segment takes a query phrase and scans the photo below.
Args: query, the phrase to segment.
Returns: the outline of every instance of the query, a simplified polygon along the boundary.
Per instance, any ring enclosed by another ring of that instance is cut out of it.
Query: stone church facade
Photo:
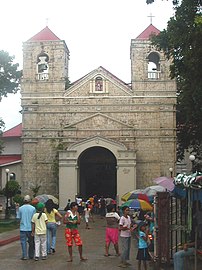
[[[68,198],[72,200],[79,194],[84,198],[95,194],[120,198],[125,192],[152,184],[152,179],[162,175],[169,175],[169,167],[175,168],[176,158],[176,86],[174,81],[169,78],[169,64],[164,55],[151,46],[149,38],[152,33],[158,34],[159,30],[150,24],[136,39],[132,39],[130,48],[131,68],[131,84],[125,83],[101,66],[87,74],[68,86],[68,75],[69,51],[65,41],[61,40],[47,27],[23,44],[23,61],[22,102],[22,172],[23,190],[28,192],[34,186],[41,185],[40,193],[59,195],[60,207],[65,206]]]

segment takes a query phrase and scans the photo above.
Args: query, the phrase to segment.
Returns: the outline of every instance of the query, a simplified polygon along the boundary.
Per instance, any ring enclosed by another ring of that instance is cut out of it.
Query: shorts
[[[69,246],[73,246],[73,239],[74,241],[76,246],[82,246],[82,241],[80,237],[80,235],[77,229],[71,229],[67,228],[65,229],[65,233],[66,245]]]
[[[118,242],[118,238],[119,232],[118,228],[106,228],[106,243],[108,244],[112,242],[113,244],[117,244]]]

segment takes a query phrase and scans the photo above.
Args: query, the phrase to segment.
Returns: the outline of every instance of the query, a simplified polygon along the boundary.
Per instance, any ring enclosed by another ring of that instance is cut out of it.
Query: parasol
[[[127,201],[133,199],[140,199],[148,202],[152,202],[153,201],[153,197],[151,196],[146,195],[148,194],[143,194],[142,190],[138,189],[140,190],[136,190],[130,191],[124,194],[121,198],[122,201]]]
[[[158,193],[156,192],[165,192],[166,190],[165,188],[159,185],[153,185],[155,186],[150,186],[145,188],[143,191],[143,193],[148,195],[149,196],[154,196]]]
[[[124,203],[120,206],[121,208],[125,206],[129,207],[131,209],[140,209],[144,211],[153,211],[153,208],[151,204],[146,201],[139,199],[131,199],[133,200],[128,200],[128,201]]]
[[[38,203],[39,202],[45,203],[50,199],[52,199],[54,203],[54,204],[58,205],[59,203],[58,199],[54,196],[53,195],[43,194],[42,195],[38,195],[32,200],[32,204],[34,204],[34,205]]]
[[[163,187],[167,190],[169,191],[173,191],[174,187],[175,187],[174,182],[172,178],[169,178],[165,176],[161,176],[163,177],[159,177],[153,180],[154,183]]]

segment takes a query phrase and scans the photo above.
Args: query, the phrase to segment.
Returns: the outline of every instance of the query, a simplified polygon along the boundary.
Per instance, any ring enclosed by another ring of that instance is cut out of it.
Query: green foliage
[[[31,188],[31,190],[33,193],[33,197],[36,197],[41,187],[41,185],[36,184],[35,186]]]
[[[167,29],[162,31],[158,36],[152,38],[152,43],[162,50],[163,50],[167,58],[172,60],[172,63],[170,67],[170,74],[171,78],[175,78],[177,82],[177,92],[178,96],[177,105],[177,128],[178,150],[178,159],[183,159],[185,150],[187,149],[195,154],[198,159],[202,159],[201,144],[202,146],[202,78],[201,74],[202,66],[202,48],[201,44],[202,30],[201,24],[202,16],[201,1],[197,0],[182,0],[181,4],[175,8],[176,12],[175,16],[170,19],[167,26]]]
[[[2,97],[6,97],[8,93],[16,93],[20,88],[20,80],[22,76],[22,71],[18,71],[19,64],[13,64],[14,56],[10,56],[7,51],[0,50],[0,100],[1,102]],[[2,119],[0,117],[0,154],[2,153],[3,149],[3,147],[1,139],[2,131],[5,125]]]
[[[22,195],[18,194],[16,194],[13,198],[13,200],[15,203],[19,203],[20,206],[24,204],[23,203],[24,199]]]
[[[11,198],[15,196],[18,192],[20,190],[20,186],[18,182],[16,181],[10,180],[12,181],[8,181],[6,184],[4,191],[5,196],[9,198]]]
[[[71,85],[69,78],[70,77],[66,77],[65,80],[65,90],[69,88]]]
[[[22,76],[22,71],[20,71],[18,70],[19,64],[16,63],[16,64],[13,63],[14,57],[9,55],[8,52],[1,50],[0,53],[0,101],[2,97],[2,96],[6,97],[8,93],[16,93],[20,88],[19,89],[20,84],[20,80]]]
[[[59,152],[60,150],[64,150],[65,148],[65,144],[64,144],[62,139],[57,139],[59,140],[54,139],[53,141],[52,139],[53,150],[54,148],[55,155],[52,166],[52,169],[54,177],[57,183],[59,182]]]

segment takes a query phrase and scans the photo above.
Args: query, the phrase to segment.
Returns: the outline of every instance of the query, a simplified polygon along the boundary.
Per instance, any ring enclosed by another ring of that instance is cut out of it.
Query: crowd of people
[[[45,204],[41,202],[37,203],[35,207],[31,204],[31,199],[29,195],[24,196],[24,203],[18,210],[17,216],[20,220],[20,239],[22,250],[22,260],[33,259],[37,261],[41,258],[42,260],[46,260],[48,254],[54,254],[56,251],[56,241],[57,223],[62,221],[65,226],[65,234],[66,244],[68,248],[69,257],[68,262],[73,262],[73,253],[72,249],[74,242],[78,249],[81,262],[87,260],[83,255],[83,243],[77,226],[81,223],[81,217],[85,222],[85,229],[90,229],[89,223],[90,219],[94,223],[94,215],[100,215],[100,218],[106,218],[105,251],[104,255],[107,257],[110,256],[109,250],[111,242],[113,244],[116,256],[120,258],[120,262],[119,267],[124,268],[131,264],[129,262],[131,239],[131,233],[136,231],[136,239],[139,241],[137,259],[139,262],[139,269],[141,269],[141,261],[143,261],[144,269],[147,269],[146,261],[150,259],[147,242],[148,238],[148,232],[146,223],[137,224],[129,214],[129,207],[117,208],[115,199],[93,196],[85,200],[78,196],[72,203],[70,199],[68,199],[64,212],[66,213],[62,216],[51,199],[48,200]]]
[[[89,221],[94,222],[94,215],[100,215],[100,218],[105,218],[106,222],[105,243],[105,249],[104,256],[109,257],[110,244],[114,246],[115,255],[120,258],[120,262],[119,267],[124,268],[129,267],[131,240],[133,235],[137,242],[138,251],[136,257],[138,264],[138,270],[142,269],[147,270],[147,261],[153,260],[152,252],[154,251],[154,245],[153,241],[154,237],[154,219],[153,212],[135,211],[131,212],[128,206],[118,207],[117,209],[116,203],[113,199],[94,196],[85,200],[76,196],[76,200],[72,202],[69,198],[67,204],[64,210],[65,214],[62,216],[53,202],[50,198],[45,204],[40,202],[34,207],[31,203],[31,199],[29,195],[24,196],[24,203],[18,210],[17,216],[20,220],[20,239],[22,250],[22,260],[33,259],[37,262],[40,258],[43,260],[47,259],[47,254],[55,254],[56,241],[57,223],[62,221],[65,226],[65,233],[66,245],[68,248],[69,257],[68,262],[73,262],[73,243],[77,246],[81,262],[88,260],[83,255],[83,243],[77,226],[81,223],[81,219],[85,221],[85,228],[90,230]],[[183,268],[183,258],[188,254],[193,254],[194,250],[194,242],[184,244],[184,250],[177,252],[174,256],[174,269],[178,270]]]

